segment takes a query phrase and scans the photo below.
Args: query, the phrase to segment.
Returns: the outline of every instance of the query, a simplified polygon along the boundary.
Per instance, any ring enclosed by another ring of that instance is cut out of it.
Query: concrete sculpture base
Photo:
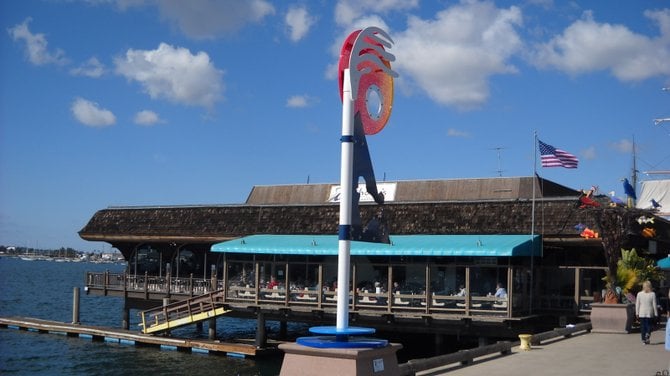
[[[400,375],[396,356],[396,352],[403,347],[399,344],[390,344],[386,347],[373,349],[364,348],[348,349],[329,349],[309,347],[294,343],[286,343],[278,346],[285,353],[280,376],[306,376],[310,375],[329,376],[353,375],[360,376],[385,376]]]

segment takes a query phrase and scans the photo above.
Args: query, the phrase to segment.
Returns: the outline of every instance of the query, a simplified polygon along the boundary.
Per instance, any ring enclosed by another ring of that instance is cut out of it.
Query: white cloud
[[[116,121],[115,115],[110,111],[104,108],[100,108],[99,104],[82,98],[76,98],[71,105],[71,110],[76,119],[80,122],[88,126],[101,127],[113,125]]]
[[[335,10],[335,17],[336,21],[339,25],[346,26],[351,24],[352,20],[356,20],[364,14],[369,13],[384,13],[392,11],[401,11],[416,8],[419,4],[419,0],[339,0],[336,5]]]
[[[471,133],[464,131],[453,128],[449,128],[447,131],[447,136],[452,137],[469,137]]]
[[[218,101],[222,99],[223,84],[222,79],[223,72],[217,69],[211,61],[207,53],[199,52],[194,55],[187,48],[174,47],[162,42],[156,50],[137,50],[129,49],[124,57],[115,58],[116,72],[130,80],[139,82],[152,99],[164,98],[173,102],[210,108]]]
[[[295,42],[301,40],[309,31],[312,25],[316,22],[316,18],[309,15],[307,9],[304,7],[291,7],[286,15],[285,20],[289,30],[290,39]]]
[[[610,145],[612,148],[621,153],[628,154],[632,152],[633,151],[633,147],[634,145],[632,141],[626,139],[622,139],[622,140],[616,142],[612,142]]]
[[[566,28],[562,34],[553,38],[547,43],[537,46],[531,56],[532,62],[542,68],[553,68],[572,74],[577,74],[600,70],[608,70],[621,81],[630,81],[643,80],[653,76],[670,74],[670,8],[659,11],[646,11],[645,16],[657,23],[660,30],[660,36],[654,38],[635,33],[623,25],[614,25],[606,23],[598,23],[594,20],[591,12],[585,12],[582,18]]]
[[[237,31],[249,23],[259,23],[267,16],[275,13],[275,9],[270,2],[263,0],[191,0],[187,1],[177,0],[163,0],[155,2],[159,9],[161,16],[171,22],[175,23],[182,32],[189,37],[198,39],[211,38]]]
[[[517,73],[517,69],[508,61],[522,49],[522,42],[515,28],[523,23],[520,8],[513,6],[506,9],[499,9],[491,2],[474,2],[464,1],[459,4],[438,12],[433,20],[425,20],[413,16],[408,19],[408,29],[394,37],[396,44],[391,52],[397,56],[395,65],[404,83],[417,87],[438,103],[465,109],[476,107],[485,102],[489,95],[489,79],[492,75]]]
[[[164,122],[160,118],[158,114],[152,111],[148,110],[142,110],[137,113],[134,118],[134,121],[136,124],[149,126],[160,122]]]
[[[7,30],[14,41],[23,41],[25,44],[26,54],[30,62],[35,65],[44,65],[49,64],[64,65],[68,63],[65,53],[60,49],[57,49],[53,51],[48,51],[48,43],[44,34],[40,33],[34,34],[29,30],[28,25],[32,20],[31,18],[26,18],[23,23],[17,25]]]
[[[586,160],[592,160],[596,159],[597,155],[596,150],[594,146],[591,146],[586,149],[582,150],[580,154]]]
[[[83,0],[94,5],[115,4],[119,10],[124,11],[134,8],[148,6],[156,6],[162,18],[177,28],[188,37],[196,39],[210,39],[236,32],[248,24],[261,22],[267,16],[275,14],[275,9],[271,2],[264,0],[172,0]]]
[[[296,108],[302,108],[310,106],[318,100],[307,95],[295,95],[288,98],[286,104],[287,107]]]
[[[91,57],[91,58],[79,66],[80,67],[72,68],[70,71],[71,74],[77,76],[84,76],[92,78],[97,78],[102,76],[106,72],[104,65],[95,57]]]

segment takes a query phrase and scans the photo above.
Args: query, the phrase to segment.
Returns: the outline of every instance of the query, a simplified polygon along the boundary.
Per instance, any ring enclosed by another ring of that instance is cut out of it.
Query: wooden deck
[[[190,351],[196,353],[212,353],[225,355],[233,357],[255,357],[274,350],[273,348],[263,349],[257,349],[253,344],[241,343],[226,343],[215,340],[199,339],[184,339],[149,335],[131,331],[113,328],[65,323],[61,322],[32,318],[18,317],[0,317],[0,327],[5,328],[23,330],[42,333],[57,334],[85,339],[138,346],[154,346],[164,350]]]

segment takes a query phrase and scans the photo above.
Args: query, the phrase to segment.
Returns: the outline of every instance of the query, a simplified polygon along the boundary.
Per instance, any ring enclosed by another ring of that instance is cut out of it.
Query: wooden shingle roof
[[[121,243],[152,241],[188,243],[211,243],[254,234],[338,234],[339,203],[315,202],[315,197],[326,192],[325,185],[314,185],[312,190],[304,185],[293,186],[279,186],[274,192],[268,187],[261,188],[255,187],[246,204],[228,205],[138,207],[112,207],[96,212],[79,234],[85,240]],[[504,178],[500,179],[471,179],[463,181],[424,181],[399,183],[395,200],[380,206],[373,204],[360,204],[361,222],[366,223],[383,209],[383,215],[389,226],[391,235],[432,234],[531,234],[533,201],[528,195],[532,188],[533,178]],[[579,224],[596,229],[598,209],[578,207],[579,192],[539,178],[536,194],[534,232],[548,238],[579,238],[579,231],[574,227]],[[493,198],[501,187],[510,187],[513,197]],[[477,192],[459,200],[454,193],[464,190]],[[298,204],[296,197],[308,198]],[[669,239],[670,234],[658,234]],[[406,192],[417,192],[413,196]]]
[[[425,180],[387,182],[383,184],[391,184],[395,186],[394,202],[433,202],[456,201],[524,200],[531,200],[533,196],[532,183],[536,184],[535,198],[577,196],[580,192],[542,178],[534,179],[530,177],[501,177],[496,178]],[[328,202],[331,191],[338,184],[297,184],[295,185],[254,186],[246,202],[249,205],[288,205],[321,204]]]

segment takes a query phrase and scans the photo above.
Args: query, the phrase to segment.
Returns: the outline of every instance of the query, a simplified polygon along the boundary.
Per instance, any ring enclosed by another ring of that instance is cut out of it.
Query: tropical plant
[[[654,260],[638,255],[637,251],[634,248],[630,250],[621,249],[621,258],[618,262],[618,270],[621,269],[625,271],[633,271],[635,275],[635,282],[632,287],[624,288],[624,292],[629,292],[636,293],[642,289],[642,283],[648,280],[652,282],[659,282],[665,278],[664,273],[656,265]]]
[[[643,256],[639,256],[635,248],[629,250],[621,249],[621,255],[617,263],[616,273],[603,278],[616,294],[616,301],[629,301],[632,299],[627,297],[634,297],[637,292],[641,290],[643,282],[648,280],[653,282],[657,282],[664,279],[664,273],[656,266],[654,261]]]

